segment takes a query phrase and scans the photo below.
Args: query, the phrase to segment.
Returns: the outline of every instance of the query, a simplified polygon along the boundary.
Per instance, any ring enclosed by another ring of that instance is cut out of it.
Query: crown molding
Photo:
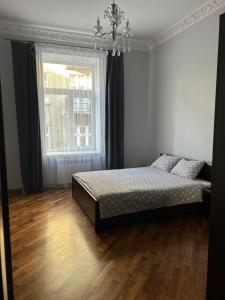
[[[71,45],[87,46],[94,47],[94,41],[93,34],[88,32],[77,31],[52,27],[41,26],[37,25],[29,24],[15,23],[0,21],[0,35],[9,38],[20,39],[24,39],[33,41],[48,42],[56,42]],[[149,42],[145,40],[131,39],[131,45],[133,50],[142,51],[149,51]],[[104,42],[97,43],[99,47],[103,46]]]
[[[8,38],[23,39],[34,41],[47,42],[56,42],[70,45],[74,45],[87,46],[94,47],[94,43],[93,34],[89,32],[78,31],[59,28],[54,27],[40,26],[39,25],[0,21],[0,35]],[[206,2],[206,3],[199,7],[176,23],[149,40],[137,39],[132,39],[131,42],[132,49],[138,51],[150,51],[192,26],[196,24],[205,18],[225,7],[225,0],[211,0]],[[104,46],[104,42],[98,44],[99,47]]]
[[[225,0],[212,0],[208,1],[204,4],[196,9],[194,11],[183,18],[175,24],[171,26],[149,41],[149,50],[152,50],[161,44],[167,41],[185,30],[201,21],[203,19],[216,12],[222,8],[225,7]]]

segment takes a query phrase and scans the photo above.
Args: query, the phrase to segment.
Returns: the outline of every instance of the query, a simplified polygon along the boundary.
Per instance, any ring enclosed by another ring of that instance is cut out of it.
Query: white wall
[[[3,107],[4,121],[5,137],[6,157],[8,180],[8,185],[10,189],[15,189],[22,188],[22,184],[20,167],[19,158],[19,152],[17,132],[17,126],[16,111],[14,91],[13,75],[12,56],[10,44],[8,41],[2,41],[0,38],[0,72],[2,89]]]
[[[215,98],[218,42],[219,26],[219,19],[218,15],[213,15],[204,20],[156,48],[149,56],[149,70],[151,73],[149,77],[149,82],[151,89],[149,92],[150,109],[154,110],[153,122],[154,130],[155,156],[162,152],[166,152],[191,158],[212,161],[214,114]]]
[[[148,129],[148,53],[144,52],[137,52],[133,51],[130,53],[125,55],[125,62],[124,60],[125,68],[125,139],[124,143],[125,149],[125,167],[131,167],[141,166],[147,164],[151,156],[149,152],[148,139],[149,134]]]

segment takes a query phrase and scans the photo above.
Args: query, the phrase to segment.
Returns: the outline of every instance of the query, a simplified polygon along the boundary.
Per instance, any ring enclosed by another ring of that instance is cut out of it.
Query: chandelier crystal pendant
[[[102,39],[102,44],[105,46],[100,48],[101,51],[105,50],[107,56],[110,50],[112,50],[112,56],[119,55],[120,57],[121,49],[124,54],[131,51],[131,41],[132,33],[130,25],[129,20],[126,21],[123,31],[119,33],[119,28],[122,24],[125,19],[124,15],[124,11],[121,10],[117,4],[113,1],[113,3],[108,6],[104,13],[104,18],[109,20],[111,28],[110,32],[103,32],[103,26],[101,26],[100,17],[97,18],[97,23],[94,27],[94,41],[95,49],[97,49],[97,38]]]

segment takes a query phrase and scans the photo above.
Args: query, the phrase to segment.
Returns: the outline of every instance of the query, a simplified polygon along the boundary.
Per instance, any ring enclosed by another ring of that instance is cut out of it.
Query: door
[[[210,211],[210,223],[209,246],[208,274],[207,293],[207,300],[225,300],[225,14],[220,17],[220,27],[219,48],[218,59],[217,82],[216,100],[215,117],[214,138],[213,161],[213,174],[212,195]]]

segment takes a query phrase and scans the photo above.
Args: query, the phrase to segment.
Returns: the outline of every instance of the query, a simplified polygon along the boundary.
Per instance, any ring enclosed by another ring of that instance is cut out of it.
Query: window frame
[[[44,97],[51,95],[57,96],[64,95],[68,97],[68,102],[70,107],[69,112],[70,115],[69,118],[71,120],[73,119],[73,104],[75,98],[85,98],[90,99],[91,105],[91,126],[90,126],[93,130],[90,136],[94,138],[91,146],[84,146],[72,148],[71,146],[72,136],[75,137],[74,130],[71,130],[70,136],[69,141],[70,139],[70,145],[71,151],[61,151],[59,148],[59,151],[49,151],[45,144],[46,150],[45,156],[56,156],[64,155],[71,156],[76,156],[90,154],[100,154],[100,148],[97,144],[98,138],[97,140],[97,136],[96,129],[97,131],[96,117],[97,111],[96,98],[97,100],[96,93],[96,75],[95,75],[98,62],[98,58],[95,58],[94,63],[86,64],[74,64],[66,62],[61,62],[56,63],[51,61],[43,61],[43,63],[49,63],[62,65],[73,66],[86,67],[91,68],[92,76],[92,89],[90,90],[79,89],[69,88],[50,88],[46,86],[45,82],[49,80],[45,78],[44,73],[43,69],[43,77],[46,80],[43,80],[43,93]],[[44,127],[49,126],[45,121],[45,107],[50,104],[43,102],[44,114]],[[51,137],[49,133],[48,138],[50,141]],[[69,125],[72,126],[72,120]],[[45,135],[46,138],[46,132]]]

